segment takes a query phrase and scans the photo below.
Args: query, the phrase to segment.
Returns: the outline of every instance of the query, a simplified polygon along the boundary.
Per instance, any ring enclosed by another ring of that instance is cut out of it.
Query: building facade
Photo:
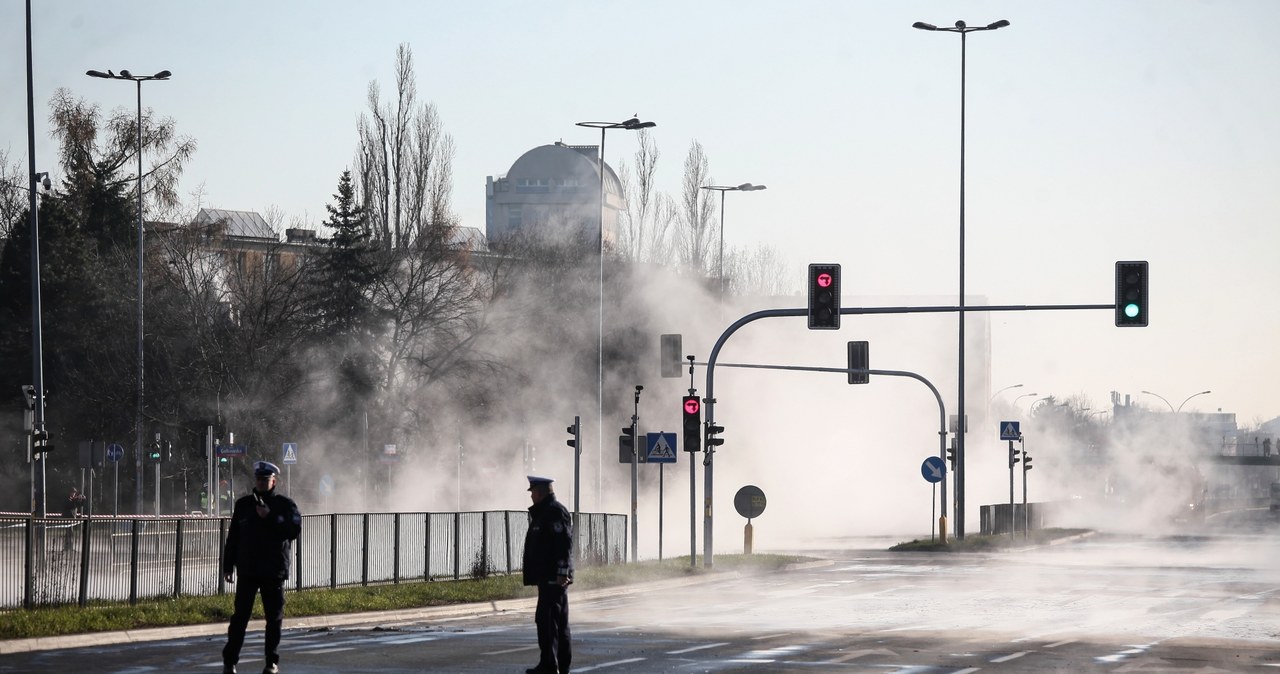
[[[602,211],[600,196],[601,181],[599,147],[595,145],[575,146],[557,142],[531,149],[520,156],[503,176],[488,176],[486,183],[486,235],[491,245],[500,246],[503,240],[516,236],[534,235],[568,241],[580,237],[596,241],[602,224],[606,242],[615,239],[619,212],[625,205],[620,179],[606,163],[603,168],[605,197]]]

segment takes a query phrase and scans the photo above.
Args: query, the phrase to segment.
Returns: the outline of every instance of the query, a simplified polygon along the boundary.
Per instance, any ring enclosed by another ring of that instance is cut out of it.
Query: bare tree
[[[765,245],[760,245],[749,249],[732,249],[726,253],[725,266],[729,284],[728,293],[740,296],[776,296],[793,294],[800,289],[785,282],[793,276],[788,274],[788,266],[775,247]]]
[[[656,191],[655,183],[656,165],[660,154],[648,130],[640,130],[638,134],[638,148],[635,155],[635,180],[625,162],[620,167],[620,179],[626,200],[626,208],[621,214],[618,252],[625,258],[637,262],[664,260],[667,256],[671,245],[669,238],[671,224],[675,218],[675,208],[669,196]]]
[[[714,219],[715,205],[702,187],[712,182],[709,170],[709,162],[700,143],[694,139],[684,162],[684,170],[676,233],[677,252],[684,267],[694,273],[707,274],[712,257],[717,227]]]
[[[358,124],[359,146],[355,162],[361,205],[370,220],[376,238],[388,249],[403,247],[430,233],[429,228],[450,229],[456,224],[451,205],[452,165],[455,151],[452,137],[445,132],[434,103],[418,103],[412,52],[408,44],[400,44],[396,59],[396,99],[394,103],[382,101],[380,88],[376,80],[370,83],[368,91],[369,116],[362,115]]]
[[[20,219],[28,209],[29,199],[27,191],[29,189],[27,174],[15,163],[10,163],[7,150],[0,150],[0,240],[7,239],[12,229],[18,225]]]

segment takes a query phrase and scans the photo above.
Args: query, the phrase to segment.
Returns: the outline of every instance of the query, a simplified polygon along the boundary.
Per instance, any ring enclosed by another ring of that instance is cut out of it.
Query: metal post
[[[1014,489],[1014,469],[1015,465],[1014,460],[1015,456],[1013,446],[1013,441],[1009,439],[1008,444],[1009,481],[1010,529],[1011,540],[1015,535],[1016,527]]]
[[[599,186],[600,216],[598,237],[599,249],[599,313],[598,336],[598,379],[597,400],[598,404],[597,427],[598,434],[597,443],[597,508],[604,511],[603,500],[602,473],[603,457],[603,393],[604,381],[603,358],[604,304],[604,252],[605,186],[605,145],[606,127],[601,127],[601,137],[599,159]]]
[[[658,537],[658,560],[662,562],[663,556],[663,527],[664,473],[665,463],[659,464],[659,473],[660,477],[659,484]]]
[[[35,160],[34,106],[33,87],[31,12],[31,0],[26,1],[26,72],[28,120],[29,210],[31,249],[32,321],[32,348],[33,384],[35,396],[33,412],[33,438],[46,430],[45,409],[45,391],[43,385],[42,346],[42,321],[36,167]],[[37,516],[44,517],[47,513],[45,452],[33,454],[33,508]]]
[[[137,397],[135,421],[137,495],[135,512],[141,514],[143,503],[143,476],[144,374],[145,364],[144,357],[144,230],[143,209],[142,116],[141,93],[141,80],[136,82],[137,98],[137,154],[138,164],[137,187],[138,228],[137,261],[137,386]],[[157,486],[157,515],[158,513],[158,484]]]
[[[1023,481],[1022,500],[1024,519],[1024,537],[1029,540],[1029,514],[1027,496],[1027,456],[1023,439],[1020,435],[1019,439],[1022,463],[1022,473]]]
[[[631,557],[633,562],[638,561],[638,458],[639,454],[638,421],[638,404],[643,386],[637,385],[635,389],[633,414],[631,418],[630,434],[632,442],[631,475]]]
[[[956,530],[960,538],[964,537],[965,485],[965,435],[967,431],[965,393],[965,128],[965,108],[966,86],[965,82],[966,34],[961,32],[962,57],[961,62],[960,170],[959,223],[959,287],[958,310],[958,413],[960,421],[960,427],[957,436],[956,463],[956,495],[957,499]]]

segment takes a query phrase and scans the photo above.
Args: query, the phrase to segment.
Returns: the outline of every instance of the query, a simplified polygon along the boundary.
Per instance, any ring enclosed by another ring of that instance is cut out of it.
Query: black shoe
[[[233,664],[224,664],[222,671],[222,674],[237,674],[236,666]]]
[[[266,665],[263,670],[263,674],[279,674],[279,668],[277,664],[273,663]]]

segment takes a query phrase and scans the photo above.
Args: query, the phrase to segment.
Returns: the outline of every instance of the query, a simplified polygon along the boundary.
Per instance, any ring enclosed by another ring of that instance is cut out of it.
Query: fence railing
[[[110,601],[136,602],[140,599],[221,594],[230,591],[221,574],[221,557],[229,525],[229,518],[202,517],[120,518],[105,517],[73,518],[0,515],[0,609]],[[520,572],[528,516],[526,510],[446,513],[367,513],[304,515],[289,586],[298,589],[391,583],[413,580],[476,577]],[[613,514],[579,513],[575,526],[578,565],[625,563],[627,559],[627,516]]]

